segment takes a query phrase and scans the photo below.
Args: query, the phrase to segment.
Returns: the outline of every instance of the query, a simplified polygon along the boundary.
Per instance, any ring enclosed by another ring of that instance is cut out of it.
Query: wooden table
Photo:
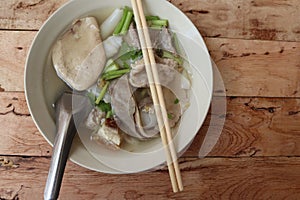
[[[226,119],[222,134],[217,144],[206,158],[198,158],[199,146],[210,122],[210,114],[189,150],[179,159],[185,187],[185,192],[174,194],[171,188],[167,170],[163,169],[158,171],[132,175],[109,175],[90,171],[70,162],[68,162],[61,192],[61,199],[233,199],[300,199],[300,0],[171,0],[169,1],[183,11],[195,24],[205,39],[209,50],[223,77],[226,89],[227,110]],[[0,199],[42,199],[44,186],[48,171],[51,153],[51,147],[43,138],[35,126],[28,111],[24,95],[23,77],[25,60],[30,45],[39,28],[48,17],[67,0],[0,0],[0,7],[0,151]],[[218,123],[212,125],[219,127]]]

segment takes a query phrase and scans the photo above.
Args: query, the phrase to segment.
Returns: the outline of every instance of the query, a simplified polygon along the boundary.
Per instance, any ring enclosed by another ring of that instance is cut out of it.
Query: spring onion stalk
[[[120,70],[110,71],[104,74],[103,74],[102,78],[106,80],[112,77],[120,75],[123,75],[131,71],[129,70],[131,69],[124,69]]]
[[[130,65],[126,62],[123,62],[123,68],[128,69],[130,69]]]
[[[121,35],[125,35],[126,34],[128,30],[130,25],[133,18],[133,13],[132,11],[128,11],[125,22],[124,23],[124,24],[120,33]]]
[[[109,82],[106,82],[106,83],[102,89],[98,97],[95,102],[95,103],[97,106],[104,97],[107,91],[109,84]]]
[[[137,60],[137,59],[142,57],[143,55],[142,56],[142,51],[140,50],[132,50],[130,51],[125,53],[118,58],[119,59],[123,61],[127,61],[131,59],[133,61]]]
[[[106,78],[105,79],[106,81],[110,81],[121,77],[125,74],[120,74],[116,75],[113,75]]]
[[[149,21],[154,20],[158,20],[161,19],[157,16],[146,16],[146,20]]]
[[[118,59],[123,60],[121,61],[129,60],[133,54],[135,52],[132,51],[128,51],[130,52],[127,52],[121,55]]]
[[[105,68],[106,68],[111,65],[114,61],[113,59],[108,59],[106,63]]]
[[[111,110],[107,112],[106,117],[107,119],[112,117],[113,114]]]
[[[172,37],[173,43],[175,47],[177,54],[182,55],[181,52],[181,50],[178,38],[175,32],[174,34],[173,32]]]
[[[107,103],[103,100],[101,100],[97,106],[101,111],[107,113],[112,110],[111,104],[109,103]]]
[[[150,25],[150,28],[157,29],[161,29],[165,26],[157,25]]]
[[[150,26],[154,26],[155,25],[159,26],[163,26],[167,27],[168,25],[168,20],[162,19],[158,20],[150,20],[149,22]]]
[[[123,26],[124,26],[125,21],[128,13],[129,11],[127,7],[126,6],[123,10],[123,14],[121,19],[114,31],[113,34],[116,35],[120,34],[121,31]]]
[[[120,69],[119,65],[113,60],[111,59],[110,58],[107,62],[107,64],[104,70],[104,73],[106,73],[110,71],[115,71]]]
[[[163,58],[167,58],[175,60],[177,62],[178,62],[179,65],[182,65],[183,64],[183,60],[178,56],[176,56],[173,54],[167,51],[163,50],[162,49],[162,53],[161,57]]]
[[[107,18],[105,20],[101,25],[100,27],[100,31],[102,39],[105,39],[114,32],[115,27],[117,26],[119,22],[122,18],[122,13],[123,13],[121,9],[117,8],[118,9],[115,9],[113,13]]]

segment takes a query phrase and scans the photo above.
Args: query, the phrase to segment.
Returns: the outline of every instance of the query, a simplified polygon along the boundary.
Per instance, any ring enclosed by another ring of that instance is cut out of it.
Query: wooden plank
[[[0,2],[0,29],[4,29],[31,30],[38,30],[50,15],[55,11],[68,0],[46,0],[48,1],[42,0],[7,0]]]
[[[239,38],[250,39],[273,40],[300,41],[300,21],[299,23],[300,14],[299,10],[300,4],[299,0],[289,0],[291,1],[279,0],[274,1],[270,0],[259,1],[261,0],[237,0],[233,1],[223,0],[210,1],[206,0],[168,0],[180,9],[190,18],[200,31],[203,36],[214,37]],[[0,2],[0,29],[13,29],[38,30],[46,19],[58,8],[68,0],[7,0]]]
[[[300,156],[300,99],[276,99],[254,98],[227,98],[227,114],[222,113],[219,108],[213,108],[196,138],[184,157],[198,157],[200,149],[211,142],[213,140],[207,140],[203,144],[203,140],[206,135],[213,135],[213,138],[220,137],[214,148],[210,151],[209,156],[241,157],[256,156]],[[51,156],[51,148],[38,132],[28,112],[23,93],[5,93],[0,93],[0,136],[1,140],[0,151],[0,155]],[[223,98],[214,99],[213,105],[219,106]],[[225,117],[226,119],[224,126],[221,122]]]
[[[23,93],[1,93],[0,96],[0,128],[0,136],[1,140],[0,151],[0,155],[15,155],[38,156],[47,156],[51,155],[51,149],[50,145],[46,142],[39,132],[34,124],[27,107],[25,98]]]
[[[170,0],[170,2],[181,9],[193,22],[197,27],[203,36],[213,37],[236,38],[250,39],[269,40],[300,41],[300,21],[299,23],[300,14],[299,10],[300,6],[300,2],[297,0],[291,0],[287,1],[283,0],[229,0],[218,0],[214,1],[204,0]]]
[[[228,96],[254,96],[277,97],[300,97],[300,42],[286,42],[254,41],[235,39],[205,38],[207,46],[223,77]],[[37,32],[0,31],[0,43],[7,48],[0,49],[0,91],[24,91],[23,81],[24,67],[27,53],[30,45],[36,33]]]
[[[212,57],[221,73],[225,85],[227,96],[251,96],[274,97],[300,97],[300,43],[289,42],[260,41],[233,39],[218,39],[206,38],[205,40]]]
[[[220,137],[215,146],[208,155],[213,156],[232,156],[236,157],[261,156],[300,155],[300,99],[283,99],[261,98],[227,98],[227,108],[226,115],[217,109],[211,113],[189,149],[184,156],[202,156],[200,149],[214,142],[215,137]],[[213,104],[217,106],[221,104],[222,98],[215,98]],[[204,141],[204,136],[212,136],[212,139]],[[223,127],[222,118],[226,119]]]
[[[67,166],[60,195],[60,199],[162,199],[266,199],[299,199],[300,180],[300,158],[258,158],[226,159],[222,158],[190,159],[180,160],[180,166],[185,187],[183,192],[174,194],[172,191],[167,171],[163,170],[154,172],[131,175],[113,175],[103,174],[87,170],[69,162]],[[50,160],[47,158],[31,158],[10,157],[6,158],[14,163],[14,167],[0,167],[1,180],[0,185],[0,199],[41,199],[43,194],[44,185],[46,178]]]
[[[31,43],[36,33],[36,32],[2,31],[0,31],[0,43],[2,48],[0,50],[0,91],[24,91],[24,69],[26,57]]]

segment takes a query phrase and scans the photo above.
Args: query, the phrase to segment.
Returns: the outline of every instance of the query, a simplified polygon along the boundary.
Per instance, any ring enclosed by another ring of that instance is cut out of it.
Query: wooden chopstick
[[[178,188],[177,184],[176,177],[173,166],[172,165],[172,158],[170,154],[169,150],[167,147],[167,140],[164,128],[161,122],[162,122],[162,116],[160,111],[158,108],[159,104],[153,77],[150,64],[148,53],[146,48],[144,35],[142,31],[142,27],[136,2],[135,0],[131,0],[132,5],[135,18],[135,21],[137,26],[137,30],[140,42],[144,60],[145,64],[146,71],[149,83],[151,93],[155,109],[155,111],[159,127],[161,134],[162,141],[165,149],[166,155],[167,164],[172,185],[173,190],[174,192],[178,192]]]
[[[153,74],[154,79],[160,104],[163,109],[162,108],[163,120],[164,120],[167,134],[167,139],[169,143],[170,150],[176,175],[178,187],[181,192],[183,188],[182,180],[177,158],[177,154],[174,145],[173,141],[167,113],[166,108],[165,101],[162,90],[161,85],[159,81],[159,77],[158,73],[155,59],[151,41],[144,12],[143,9],[142,2],[141,0],[137,0],[138,9],[139,11],[143,29],[147,47],[148,47],[148,51],[150,59],[151,67]]]
[[[154,54],[150,37],[148,30],[147,23],[145,17],[141,0],[131,0],[135,17],[136,24],[144,59],[145,65],[146,70],[154,105],[157,119],[160,131],[163,144],[165,149],[167,161],[168,168],[173,190],[175,192],[182,191],[183,187],[180,170],[178,165],[177,156],[172,138],[172,135],[168,119],[164,98],[158,75]]]

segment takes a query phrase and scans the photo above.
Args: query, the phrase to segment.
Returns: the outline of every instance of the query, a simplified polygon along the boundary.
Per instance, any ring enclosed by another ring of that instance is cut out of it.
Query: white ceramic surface
[[[99,1],[91,0],[74,0],[69,2],[55,12],[44,24],[35,38],[32,45],[27,59],[25,73],[25,93],[30,112],[34,120],[37,127],[48,142],[53,145],[56,132],[55,130],[54,111],[52,105],[55,101],[66,88],[65,84],[57,77],[51,63],[49,55],[52,45],[59,36],[71,23],[74,19],[86,16],[93,16],[97,17],[100,24],[116,7],[130,6],[130,0]],[[144,0],[145,4],[146,12],[168,19],[170,22],[171,28],[177,35],[187,55],[188,60],[192,66],[191,71],[193,75],[193,81],[191,103],[191,107],[184,113],[179,131],[175,138],[175,144],[178,151],[182,151],[193,139],[204,120],[208,111],[212,95],[212,86],[213,80],[212,68],[209,55],[207,49],[201,36],[190,20],[179,10],[167,1],[163,0]],[[114,174],[127,173],[131,173],[148,170],[163,163],[165,159],[163,151],[159,142],[154,145],[150,153],[144,154],[135,153],[133,157],[125,153],[120,153],[114,154],[110,151],[105,151],[96,158],[89,153],[77,136],[74,141],[70,155],[70,159],[74,162],[89,169],[101,172]],[[139,163],[132,167],[128,167],[128,163]],[[98,161],[101,160],[104,164]]]

